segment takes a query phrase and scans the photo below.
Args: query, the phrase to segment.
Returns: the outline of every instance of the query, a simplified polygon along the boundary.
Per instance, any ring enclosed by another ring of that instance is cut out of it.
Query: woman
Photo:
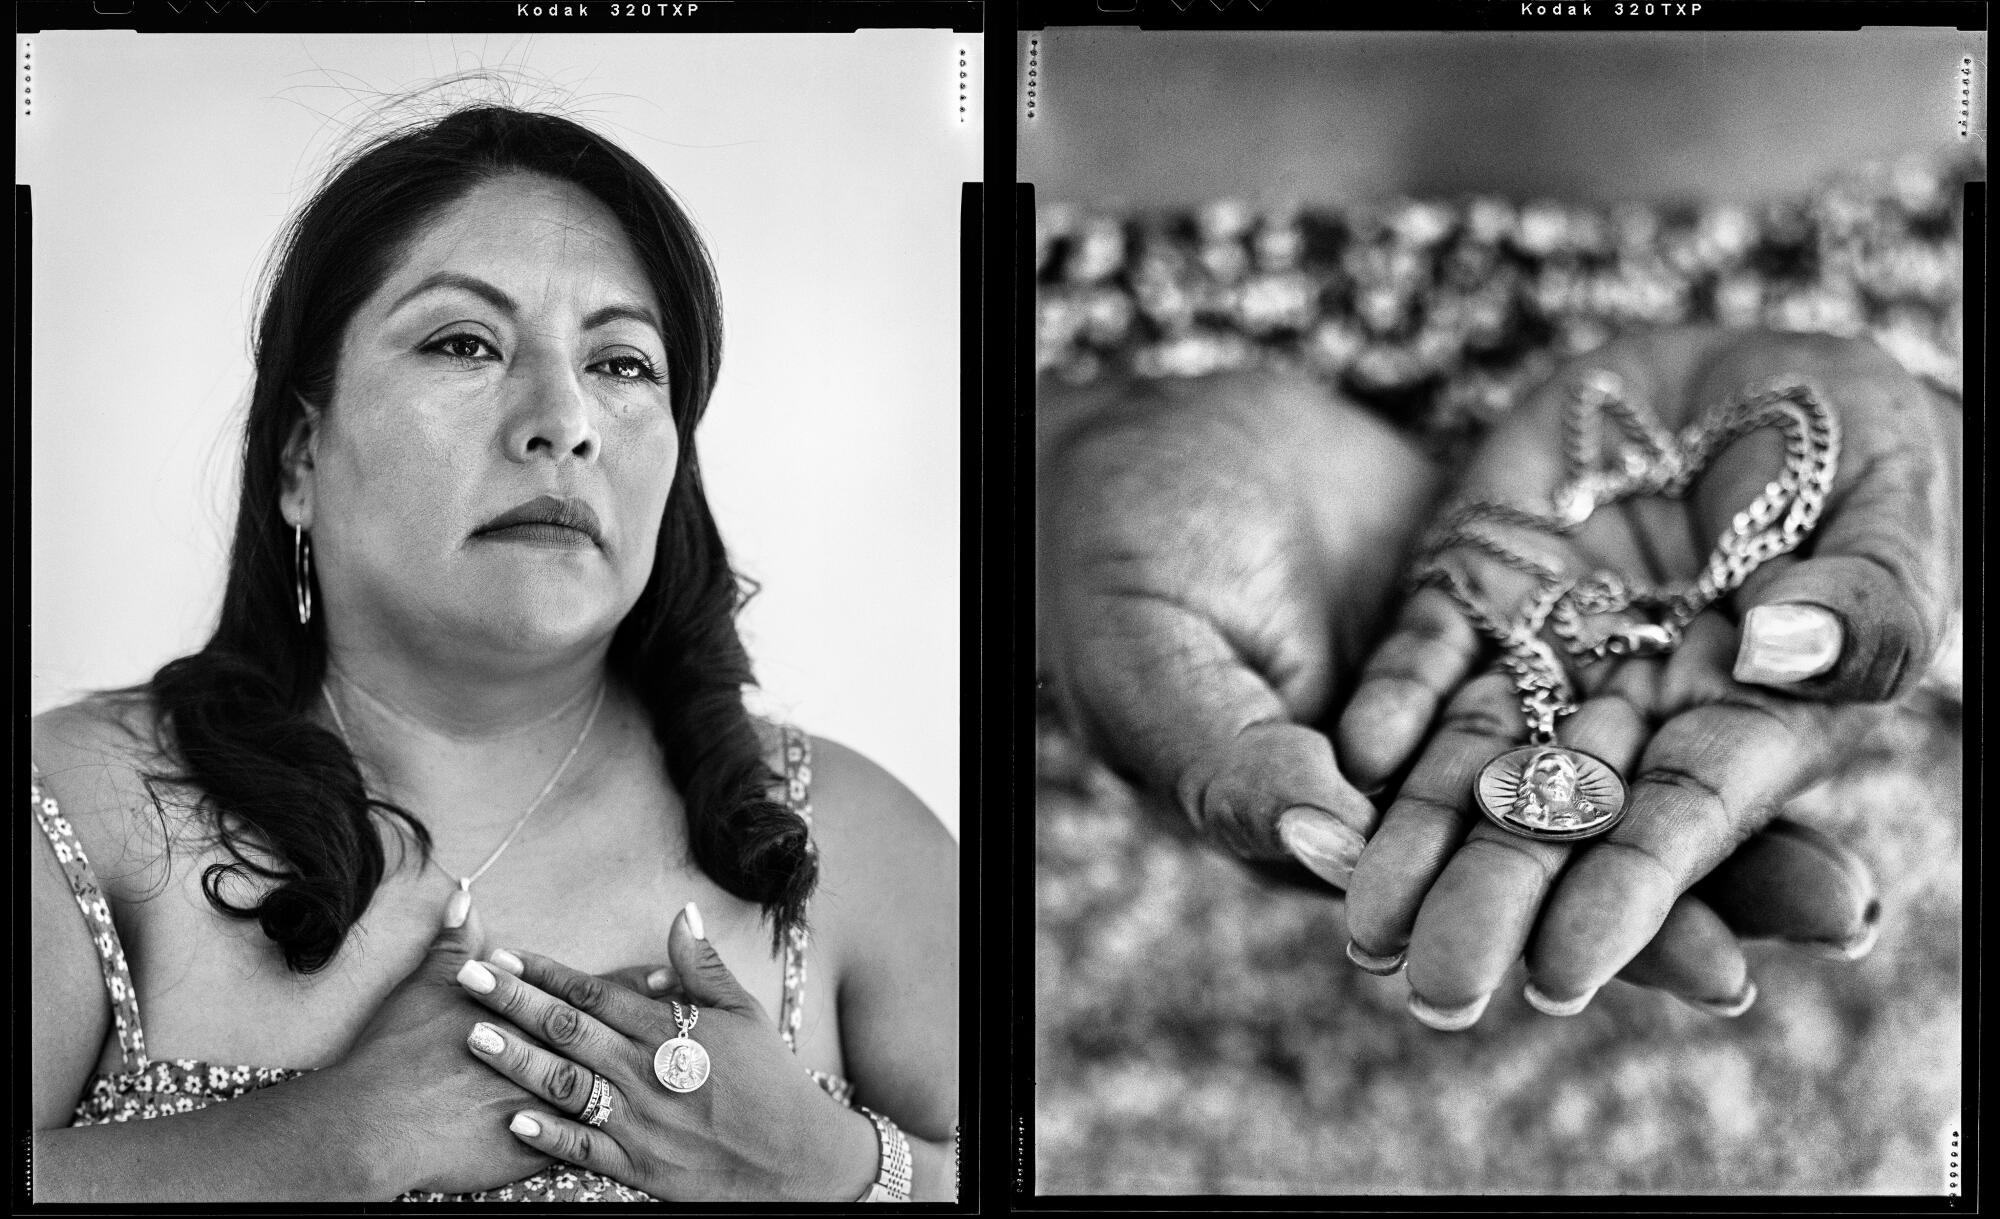
[[[719,298],[706,251],[663,186],[623,150],[563,118],[480,106],[378,142],[329,178],[282,245],[261,322],[237,524],[221,620],[211,642],[138,689],[52,711],[35,721],[37,849],[33,1068],[38,1199],[261,1199],[455,1196],[545,1199],[952,1197],[956,1095],[954,850],[933,817],[896,781],[849,750],[751,720],[740,695],[752,674],[733,622],[743,597],[703,495],[693,436],[719,366]],[[652,1060],[677,1034],[700,1046],[711,1070],[690,1092],[669,1091]]]

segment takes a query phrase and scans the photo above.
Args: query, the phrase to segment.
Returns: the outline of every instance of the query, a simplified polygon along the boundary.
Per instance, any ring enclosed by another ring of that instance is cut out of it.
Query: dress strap
[[[804,928],[795,926],[786,935],[782,953],[783,990],[778,1020],[781,1035],[787,1047],[796,1053],[796,1039],[802,1023],[804,990],[809,936]],[[783,748],[785,805],[803,820],[810,836],[812,824],[812,811],[810,799],[811,763],[810,738],[796,726],[780,725]]]
[[[111,999],[113,1019],[123,1058],[123,1070],[128,1073],[143,1070],[148,1064],[136,996],[122,945],[106,900],[81,845],[53,796],[44,789],[38,767],[30,764],[30,805],[62,868],[97,949],[102,976]]]

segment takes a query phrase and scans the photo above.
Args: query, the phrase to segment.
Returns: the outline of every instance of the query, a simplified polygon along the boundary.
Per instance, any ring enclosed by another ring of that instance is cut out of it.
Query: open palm
[[[1391,429],[1304,379],[1257,376],[1044,395],[1040,413],[1037,501],[1038,661],[1070,726],[1143,790],[1171,801],[1199,835],[1242,859],[1302,862],[1328,884],[1343,888],[1378,814],[1353,782],[1385,782],[1395,765],[1360,773],[1344,736],[1339,757],[1323,728],[1346,704],[1397,597],[1396,578],[1445,476]],[[1711,878],[1736,935],[1843,936],[1873,896],[1870,881],[1854,856],[1815,835],[1774,830],[1746,842]],[[1742,966],[1735,938],[1712,926],[1675,922],[1630,964],[1626,977],[1697,1000],[1712,993],[1715,977]],[[1419,722],[1406,750],[1413,752],[1426,723]]]
[[[1606,836],[1578,846],[1530,840],[1475,820],[1472,781],[1485,762],[1524,739],[1525,727],[1512,682],[1498,673],[1465,680],[1490,649],[1444,590],[1419,588],[1369,664],[1340,729],[1342,756],[1359,781],[1379,781],[1410,767],[1393,806],[1357,866],[1350,888],[1350,926],[1364,954],[1407,953],[1414,1012],[1442,1028],[1470,1025],[1511,963],[1526,953],[1535,1004],[1558,1014],[1580,1010],[1597,988],[1631,964],[1665,926],[1724,947],[1731,925],[1692,888],[1877,723],[1884,701],[1907,689],[1924,672],[1957,596],[1957,437],[1934,397],[1871,347],[1806,336],[1675,330],[1622,339],[1561,376],[1486,441],[1465,475],[1464,494],[1544,510],[1567,473],[1562,412],[1582,377],[1610,371],[1665,429],[1679,428],[1712,403],[1779,380],[1810,385],[1837,415],[1843,447],[1822,521],[1796,553],[1767,560],[1733,593],[1693,619],[1671,655],[1599,661],[1578,675],[1577,710],[1561,727],[1562,743],[1599,756],[1628,777],[1627,814]],[[1607,569],[1655,583],[1688,584],[1708,563],[1715,542],[1785,464],[1783,434],[1767,427],[1717,453],[1683,499],[1636,499],[1602,507],[1567,537],[1513,526],[1481,530],[1573,577]],[[1475,546],[1458,546],[1445,561],[1477,601],[1506,615],[1535,589],[1536,579]],[[1705,959],[1709,1007],[1740,1011],[1752,994],[1741,953],[1720,948]],[[1821,937],[1851,952],[1866,945],[1880,911],[1863,902],[1857,926]],[[1718,903],[1740,919],[1742,902]]]

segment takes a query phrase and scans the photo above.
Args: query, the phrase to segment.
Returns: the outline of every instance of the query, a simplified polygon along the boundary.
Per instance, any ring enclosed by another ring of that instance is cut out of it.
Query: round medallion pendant
[[[1627,796],[1623,780],[1609,764],[1591,754],[1561,746],[1532,745],[1511,750],[1490,761],[1475,778],[1472,794],[1485,817],[1509,832],[1536,840],[1562,842],[1582,840],[1600,835],[1614,827],[1624,814]]]
[[[677,1093],[688,1093],[700,1088],[710,1075],[710,1059],[705,1049],[690,1038],[682,1036],[664,1042],[656,1052],[654,1066],[656,1075],[662,1085]]]

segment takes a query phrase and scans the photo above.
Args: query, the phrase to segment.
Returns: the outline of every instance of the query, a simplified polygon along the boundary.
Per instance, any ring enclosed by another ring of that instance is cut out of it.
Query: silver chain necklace
[[[486,873],[514,841],[530,818],[551,792],[580,750],[591,731],[605,698],[608,683],[600,680],[591,709],[575,742],[534,799],[524,810],[505,837],[479,867],[470,874],[453,878],[434,858],[430,861],[449,878],[455,880],[459,889],[469,893],[471,886]],[[355,752],[354,743],[338,707],[323,683],[322,694],[343,740],[351,752]]]
[[[1622,384],[1608,373],[1586,379],[1564,415],[1566,476],[1543,513],[1488,500],[1466,502],[1446,514],[1432,530],[1411,575],[1412,586],[1439,586],[1500,649],[1499,667],[1512,678],[1528,727],[1528,746],[1505,752],[1484,766],[1474,781],[1474,799],[1488,819],[1513,833],[1548,841],[1575,841],[1608,832],[1624,815],[1627,788],[1614,767],[1592,754],[1559,744],[1555,726],[1577,708],[1576,689],[1560,656],[1541,636],[1545,625],[1580,666],[1612,658],[1666,654],[1678,647],[1687,624],[1770,558],[1796,549],[1819,521],[1838,461],[1837,420],[1805,386],[1774,389],[1715,406],[1675,435],[1660,428],[1626,397]],[[1786,444],[1785,468],[1725,529],[1699,575],[1685,585],[1652,584],[1607,568],[1572,576],[1556,561],[1517,550],[1479,526],[1497,524],[1568,537],[1600,507],[1645,494],[1683,498],[1707,464],[1732,442],[1766,426],[1782,429]],[[1461,546],[1480,551],[1535,579],[1535,589],[1508,619],[1479,604],[1460,576],[1439,562],[1444,552]],[[1623,443],[1607,453],[1603,425],[1608,419],[1623,435]]]

